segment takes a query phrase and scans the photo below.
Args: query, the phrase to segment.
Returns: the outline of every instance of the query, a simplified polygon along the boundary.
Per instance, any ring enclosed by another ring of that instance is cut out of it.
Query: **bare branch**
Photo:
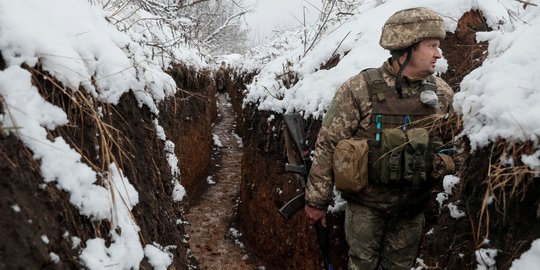
[[[538,5],[534,3],[530,3],[530,0],[515,0],[518,2],[523,3],[523,9],[526,9],[528,5],[534,6],[538,6]]]
[[[231,22],[233,19],[238,18],[248,13],[248,11],[241,11],[241,12],[234,14],[228,17],[224,23],[210,34],[204,39],[203,43],[207,43],[210,41],[218,34],[224,29],[231,26],[232,25]]]
[[[319,27],[315,36],[312,42],[308,48],[304,51],[304,57],[307,53],[314,45],[325,26],[335,5],[336,1],[331,1],[332,5],[331,3],[330,9],[325,16],[322,23]]]

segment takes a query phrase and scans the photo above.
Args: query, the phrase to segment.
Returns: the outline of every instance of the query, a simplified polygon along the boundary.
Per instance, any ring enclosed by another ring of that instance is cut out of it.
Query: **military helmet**
[[[383,27],[379,43],[384,48],[391,51],[404,49],[427,38],[431,38],[444,39],[446,35],[444,28],[443,20],[438,14],[427,8],[419,7],[415,8],[405,9],[397,12],[388,18]]]

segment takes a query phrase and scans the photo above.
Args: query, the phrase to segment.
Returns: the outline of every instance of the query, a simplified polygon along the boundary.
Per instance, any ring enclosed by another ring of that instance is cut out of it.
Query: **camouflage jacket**
[[[323,124],[319,132],[315,148],[314,158],[305,192],[306,204],[319,209],[326,209],[332,200],[334,182],[333,181],[332,160],[335,147],[340,140],[351,138],[360,130],[369,130],[371,123],[371,114],[372,104],[370,100],[368,86],[362,75],[358,74],[347,81],[339,88],[323,120]],[[383,209],[391,209],[410,196],[416,196],[414,188],[399,188],[394,189],[385,187],[369,186],[359,194],[355,196],[354,201],[358,203]],[[437,110],[438,115],[442,116],[451,111],[452,105],[453,91],[448,84],[436,76],[437,94],[439,98],[439,104]],[[390,62],[386,61],[382,66],[383,78],[390,87],[395,86],[396,75],[391,66]],[[419,89],[420,81],[410,82],[404,77],[403,91],[405,95]]]

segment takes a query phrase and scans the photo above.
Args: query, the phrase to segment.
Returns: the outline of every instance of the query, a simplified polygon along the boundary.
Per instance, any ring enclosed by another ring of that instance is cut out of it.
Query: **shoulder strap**
[[[370,97],[371,96],[375,95],[380,103],[386,99],[384,93],[390,90],[387,84],[384,80],[382,70],[379,68],[370,68],[362,71],[364,78],[368,85]]]
[[[437,90],[437,86],[435,77],[432,75],[431,75],[425,79],[422,83],[422,91],[430,90],[434,92],[438,91]]]

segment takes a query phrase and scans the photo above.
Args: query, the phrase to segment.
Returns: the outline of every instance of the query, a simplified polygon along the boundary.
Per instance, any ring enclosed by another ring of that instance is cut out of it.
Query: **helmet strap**
[[[398,60],[399,67],[399,71],[397,72],[396,79],[395,88],[399,96],[399,98],[403,98],[402,83],[403,85],[403,78],[402,74],[404,69],[408,64],[410,61],[412,53],[412,47],[414,46],[409,46],[406,50],[407,55],[405,60],[402,65]]]

